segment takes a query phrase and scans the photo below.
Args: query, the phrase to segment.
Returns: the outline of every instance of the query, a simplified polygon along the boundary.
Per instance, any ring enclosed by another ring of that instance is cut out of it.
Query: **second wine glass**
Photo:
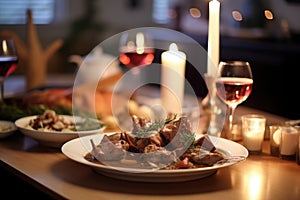
[[[154,54],[153,43],[151,37],[146,33],[139,31],[138,31],[133,30],[122,33],[120,40],[119,48],[119,52],[122,54],[119,57],[120,63],[123,65],[128,69],[134,70],[133,71],[133,73],[138,74],[139,72],[139,67],[142,67],[148,65],[152,63],[154,59]]]
[[[225,123],[224,132],[226,138],[233,140],[239,140],[242,138],[237,136],[233,133],[233,119],[235,110],[237,106],[246,100],[252,91],[253,81],[252,73],[251,68],[249,62],[243,61],[229,61],[225,62],[221,61],[219,65],[218,71],[218,75],[216,81],[216,92],[218,96],[228,107],[228,111]]]
[[[4,103],[4,79],[16,70],[18,59],[16,48],[14,41],[11,39],[0,39],[0,105]]]

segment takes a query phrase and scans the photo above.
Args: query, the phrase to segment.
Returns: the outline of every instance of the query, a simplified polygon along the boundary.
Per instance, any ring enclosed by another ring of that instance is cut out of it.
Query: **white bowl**
[[[13,134],[17,129],[16,125],[13,122],[9,121],[0,121],[0,138],[5,138]]]
[[[15,126],[19,129],[21,133],[36,140],[41,144],[46,146],[55,147],[61,147],[64,143],[68,141],[79,137],[84,136],[95,134],[102,133],[105,128],[106,127],[102,127],[98,129],[83,131],[70,131],[66,132],[56,131],[46,131],[36,130],[29,127],[28,128],[29,122],[30,120],[34,119],[38,116],[37,115],[33,116],[30,116],[21,118],[15,121]],[[82,118],[77,116],[77,117],[65,115],[59,115],[71,121],[82,119],[84,118]]]

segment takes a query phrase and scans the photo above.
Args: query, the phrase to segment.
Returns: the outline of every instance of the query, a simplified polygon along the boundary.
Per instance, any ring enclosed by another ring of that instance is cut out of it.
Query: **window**
[[[169,14],[170,0],[153,0],[153,17],[152,15],[154,22],[155,22],[159,24],[166,24],[168,23],[170,19],[169,18]]]
[[[35,25],[36,24],[49,24],[54,21],[55,9],[55,0],[0,0],[0,24],[25,24],[26,22],[26,11],[27,9],[31,9],[33,15]]]

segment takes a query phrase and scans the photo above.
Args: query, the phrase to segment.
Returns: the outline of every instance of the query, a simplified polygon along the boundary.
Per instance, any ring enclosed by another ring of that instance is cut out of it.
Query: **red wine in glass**
[[[228,139],[235,140],[239,140],[241,137],[233,132],[233,122],[234,112],[237,106],[246,100],[252,91],[253,80],[251,68],[249,63],[245,61],[229,61],[225,62],[221,61],[219,65],[218,71],[218,75],[216,79],[216,93],[221,100],[227,105],[228,109],[228,113],[226,119],[225,127],[224,127],[222,135]]]
[[[139,31],[135,30],[131,30],[133,31],[128,31],[123,33],[120,38],[119,50],[120,54],[119,59],[120,63],[123,65],[135,75],[140,74],[140,72],[139,68],[142,67],[149,65],[153,62],[154,58],[154,54],[153,43],[151,36],[144,32]]]
[[[139,53],[136,51],[128,51],[130,52],[122,51],[125,53],[121,53],[121,54],[119,58],[120,62],[128,68],[131,68],[140,66],[144,66],[148,65],[152,63],[154,58],[154,54],[152,50],[146,50],[146,48],[143,52]]]
[[[4,101],[4,79],[8,76],[15,71],[16,67],[17,67],[18,59],[16,48],[14,41],[11,39],[1,39],[0,42],[0,104],[6,103]]]
[[[18,59],[16,56],[0,56],[0,76],[2,77],[6,77],[8,76],[15,71],[16,67],[17,67]]]
[[[229,104],[235,104],[237,105],[241,103],[247,99],[250,94],[252,90],[253,80],[249,78],[229,77],[223,77],[225,78],[220,78],[216,80],[216,85],[217,93],[220,98],[224,103]]]

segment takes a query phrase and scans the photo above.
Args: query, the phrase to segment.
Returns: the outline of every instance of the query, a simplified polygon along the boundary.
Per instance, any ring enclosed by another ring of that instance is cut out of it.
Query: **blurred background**
[[[77,66],[69,61],[69,56],[75,54],[83,56],[89,53],[93,48],[104,40],[116,34],[129,29],[149,26],[170,28],[186,34],[193,38],[207,49],[208,7],[208,0],[108,0],[25,0],[0,0],[0,30],[10,30],[16,33],[22,40],[26,42],[26,10],[31,9],[33,13],[33,20],[36,25],[39,38],[43,47],[47,47],[50,43],[57,39],[62,39],[64,44],[48,62],[48,74],[67,74],[75,72]],[[300,111],[297,96],[299,90],[297,82],[300,53],[300,0],[221,0],[221,19],[220,60],[244,60],[249,61],[252,67],[254,82],[253,92],[243,104],[249,106],[294,119],[300,118]],[[23,74],[24,70],[21,62],[14,75]]]

